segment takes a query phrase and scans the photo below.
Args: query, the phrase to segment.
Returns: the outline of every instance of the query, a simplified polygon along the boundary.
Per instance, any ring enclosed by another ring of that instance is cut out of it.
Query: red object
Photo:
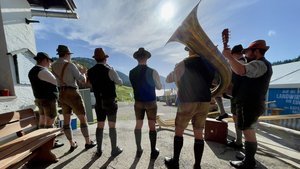
[[[9,96],[9,90],[8,89],[4,89],[0,91],[1,96]]]
[[[205,129],[204,138],[206,141],[210,141],[217,142],[222,144],[226,144],[227,143],[228,125],[226,122],[216,120],[211,118],[207,118],[206,120]]]

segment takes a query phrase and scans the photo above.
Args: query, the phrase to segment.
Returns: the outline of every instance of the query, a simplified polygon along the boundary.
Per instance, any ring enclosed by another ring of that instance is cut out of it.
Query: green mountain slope
[[[88,68],[90,68],[96,64],[96,62],[95,60],[90,58],[75,57],[73,58],[72,59],[72,60]],[[118,75],[119,75],[123,82],[123,85],[129,87],[131,87],[131,84],[128,76],[125,74],[119,71],[117,71]],[[162,76],[160,76],[160,78],[163,88],[168,89],[176,88],[176,85],[173,83],[166,83],[165,80],[166,78]]]
[[[79,63],[89,69],[89,68],[93,67],[96,63],[96,61],[95,60],[90,58],[75,57],[71,59],[73,60],[72,61]],[[119,71],[117,71],[117,72],[119,76],[122,80],[123,81],[123,85],[126,86],[131,87],[131,84],[129,80],[129,77],[125,74]]]
[[[117,99],[118,101],[127,102],[132,102],[133,100],[133,91],[132,87],[124,86],[117,86],[116,90],[117,94]]]

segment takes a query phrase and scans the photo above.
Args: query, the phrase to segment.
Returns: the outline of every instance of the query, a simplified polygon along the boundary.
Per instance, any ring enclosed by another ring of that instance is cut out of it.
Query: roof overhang
[[[63,18],[69,18],[78,19],[78,17],[76,13],[75,12],[76,6],[73,0],[27,0],[31,7],[32,16],[50,17]]]

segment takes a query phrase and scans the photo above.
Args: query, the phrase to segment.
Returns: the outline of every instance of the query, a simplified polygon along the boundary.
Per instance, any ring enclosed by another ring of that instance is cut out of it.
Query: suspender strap
[[[67,61],[63,66],[61,73],[61,74],[60,78],[61,77],[60,81],[61,79],[62,84],[66,85],[66,84],[63,79],[65,70],[68,64],[69,64]]]
[[[65,70],[67,66],[69,63],[68,62],[64,63],[60,76],[59,76],[53,71],[52,70],[53,74],[55,74],[58,79],[60,80],[61,84],[60,86],[63,87],[61,86],[66,86],[66,84],[63,79]]]

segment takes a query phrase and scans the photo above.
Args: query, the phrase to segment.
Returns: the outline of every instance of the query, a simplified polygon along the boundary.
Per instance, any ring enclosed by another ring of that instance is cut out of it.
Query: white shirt
[[[48,82],[57,86],[57,81],[54,75],[46,68],[42,66],[38,65],[36,65],[43,68],[38,74],[38,78],[41,80]]]
[[[245,63],[246,74],[244,75],[250,78],[256,78],[261,76],[265,74],[267,70],[267,66],[266,65],[263,61],[259,60],[254,60],[250,62],[246,64]]]
[[[63,78],[63,82],[60,79],[61,74],[64,64],[69,61],[62,59],[64,58],[59,58],[57,61],[52,64],[52,71],[53,71],[55,76],[58,76],[57,79],[59,86],[70,86],[76,88],[77,88],[77,85],[76,80],[79,81],[85,81],[86,78],[84,74],[81,74],[77,67],[71,62],[70,61],[65,69]],[[62,83],[64,82],[64,84]]]
[[[122,85],[123,83],[123,81],[122,80],[114,69],[114,68],[110,66],[107,64],[102,63],[98,63],[96,64],[101,64],[107,67],[108,69],[109,67],[109,73],[108,73],[110,80],[114,81],[116,83],[114,84]]]
[[[161,88],[162,90],[162,83],[161,85],[160,77],[157,71],[153,69],[153,74],[152,74],[154,81],[156,89],[160,90]]]

